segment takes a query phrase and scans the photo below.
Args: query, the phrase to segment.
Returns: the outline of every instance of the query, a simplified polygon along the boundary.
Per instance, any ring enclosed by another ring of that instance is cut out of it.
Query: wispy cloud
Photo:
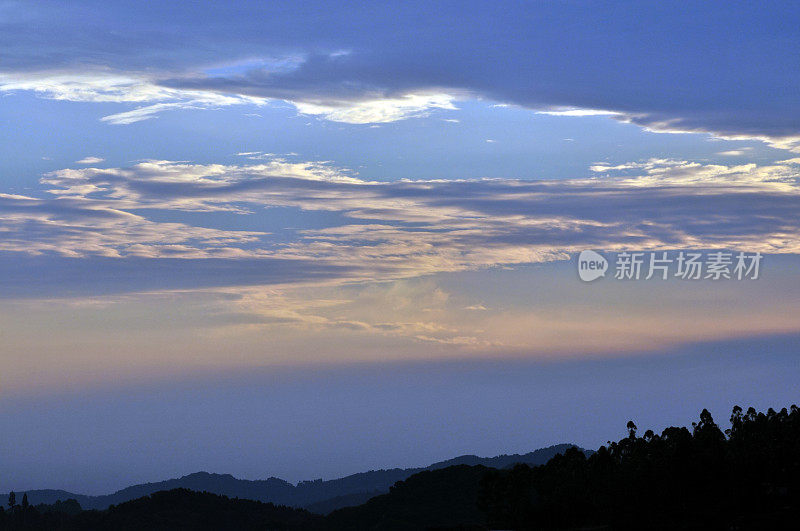
[[[155,222],[138,215],[114,208],[109,204],[73,198],[40,199],[18,195],[0,194],[0,230],[3,234],[0,251],[24,252],[32,254],[57,253],[65,256],[136,257],[231,257],[247,255],[241,246],[255,241],[265,233],[254,231],[229,231],[192,226],[182,223]],[[91,186],[80,189],[91,194]]]
[[[197,106],[185,103],[160,103],[147,106],[139,107],[130,111],[104,116],[101,121],[116,125],[125,125],[153,118],[160,113],[167,110],[199,108]]]
[[[724,156],[743,156],[752,151],[752,147],[745,147],[737,149],[725,151],[717,153],[717,155]]]
[[[185,109],[209,109],[237,105],[263,105],[267,103],[267,99],[231,94],[219,94],[212,92],[174,89],[157,85],[150,79],[141,76],[133,77],[123,74],[110,74],[104,71],[93,71],[89,70],[76,73],[63,71],[7,74],[0,71],[0,92],[32,91],[45,98],[64,101],[125,104],[134,103],[148,103],[131,110],[104,116],[101,121],[116,125],[125,125],[153,118],[163,111]]]
[[[371,99],[355,102],[343,102],[336,105],[332,103],[322,104],[295,102],[295,106],[301,114],[318,115],[332,121],[355,124],[371,124],[392,122],[409,118],[427,116],[434,110],[455,110],[454,97],[447,94],[407,94],[396,98]]]
[[[589,109],[574,108],[572,109],[548,110],[543,110],[536,112],[539,114],[558,116],[585,117],[588,116],[610,116],[619,115],[620,113],[612,111]]]
[[[105,159],[99,157],[93,156],[88,156],[84,158],[76,161],[74,162],[77,164],[97,164],[103,162]]]

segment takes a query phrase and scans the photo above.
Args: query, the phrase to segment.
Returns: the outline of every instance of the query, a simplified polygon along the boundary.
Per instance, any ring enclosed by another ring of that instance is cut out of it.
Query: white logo
[[[591,250],[585,250],[580,253],[578,260],[578,271],[580,279],[584,281],[589,282],[601,277],[605,276],[605,273],[608,268],[608,262],[603,256],[596,252]]]

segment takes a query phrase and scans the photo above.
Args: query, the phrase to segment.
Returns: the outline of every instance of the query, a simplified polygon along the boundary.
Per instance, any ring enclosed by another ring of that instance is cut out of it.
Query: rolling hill
[[[459,465],[480,466],[503,469],[518,463],[533,465],[544,464],[553,456],[573,446],[569,444],[560,444],[523,454],[502,455],[486,458],[473,455],[465,455],[419,468],[374,470],[327,481],[322,480],[302,481],[295,485],[278,478],[259,480],[238,479],[231,475],[199,472],[168,480],[131,486],[110,494],[94,496],[73,493],[61,490],[34,490],[26,491],[31,504],[52,504],[59,500],[76,499],[84,509],[103,509],[158,492],[180,489],[217,494],[229,497],[270,503],[305,509],[322,515],[340,508],[359,505],[374,497],[388,492],[391,486],[419,472],[437,470]],[[0,499],[7,499],[8,494],[0,494]],[[25,491],[18,491],[17,495],[19,499]]]

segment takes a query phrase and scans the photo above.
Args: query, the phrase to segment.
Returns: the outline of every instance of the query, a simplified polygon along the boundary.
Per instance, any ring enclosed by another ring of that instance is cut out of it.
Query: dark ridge
[[[480,465],[496,468],[504,468],[521,462],[533,465],[544,464],[554,455],[572,446],[567,444],[560,444],[525,454],[504,455],[488,458],[467,455],[436,463],[424,468],[374,470],[327,481],[320,480],[302,481],[295,485],[275,477],[262,480],[249,480],[239,479],[229,474],[198,472],[174,479],[131,486],[108,495],[92,496],[73,493],[61,490],[41,490],[17,491],[18,496],[27,495],[31,504],[50,504],[74,498],[84,509],[102,510],[114,505],[162,491],[181,489],[212,493],[230,497],[272,503],[311,510],[324,515],[338,508],[360,504],[377,495],[388,492],[392,485],[424,470],[434,470],[458,464]],[[8,493],[0,495],[0,499],[7,499]]]

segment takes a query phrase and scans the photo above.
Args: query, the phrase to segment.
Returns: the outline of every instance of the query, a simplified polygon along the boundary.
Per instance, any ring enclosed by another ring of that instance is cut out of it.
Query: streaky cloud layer
[[[290,162],[275,157],[258,165],[205,165],[164,161],[145,161],[126,168],[80,168],[55,171],[41,178],[48,197],[1,194],[2,251],[86,257],[206,259],[215,258],[312,261],[350,272],[348,280],[393,279],[443,272],[562,259],[585,248],[624,249],[726,248],[771,253],[797,253],[800,228],[800,195],[798,158],[764,166],[752,164],[729,166],[657,159],[614,166],[597,164],[591,168],[599,176],[587,179],[526,181],[495,179],[471,180],[408,180],[389,182],[366,181],[326,163]],[[289,241],[271,239],[269,231],[224,229],[150,219],[152,212],[190,213],[231,212],[247,217],[271,207],[289,207],[301,212],[324,211],[340,214],[341,222],[314,229],[293,229]]]

